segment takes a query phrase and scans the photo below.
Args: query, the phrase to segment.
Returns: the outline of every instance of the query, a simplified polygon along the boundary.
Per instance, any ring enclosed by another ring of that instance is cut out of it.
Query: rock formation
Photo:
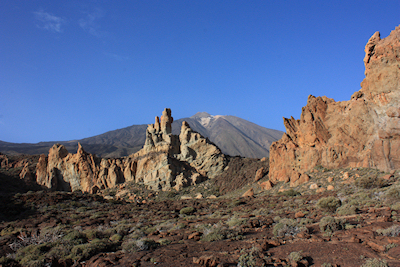
[[[165,109],[161,118],[156,117],[155,123],[148,126],[146,133],[146,139],[144,148],[132,156],[137,162],[136,182],[141,182],[156,190],[167,190],[171,188],[178,190],[184,187],[198,183],[208,178],[213,178],[221,173],[227,165],[227,161],[225,156],[220,149],[198,133],[192,131],[189,125],[184,121],[182,124],[180,135],[179,136],[171,134],[171,124],[173,120],[170,109]]]
[[[168,190],[172,188],[178,190],[184,187],[198,183],[209,178],[213,178],[221,173],[227,165],[227,159],[216,146],[196,132],[193,132],[187,123],[183,121],[180,136],[171,134],[171,124],[173,120],[170,109],[165,109],[161,118],[156,117],[154,124],[148,125],[144,148],[129,157],[118,159],[101,159],[84,151],[79,143],[77,154],[70,154],[63,145],[56,144],[50,149],[48,157],[42,155],[39,159],[36,171],[36,179],[38,184],[43,185],[54,190],[94,192],[100,189],[112,187],[120,183],[131,181],[142,183],[155,190]]]
[[[315,97],[310,95],[299,120],[283,118],[286,132],[281,139],[271,145],[270,154],[270,178],[272,182],[281,181],[294,183],[301,178],[303,173],[320,164],[326,168],[349,167],[369,167],[387,171],[400,168],[400,89],[399,85],[400,77],[400,25],[387,37],[381,40],[379,32],[375,33],[368,42],[365,48],[365,78],[361,84],[362,89],[353,94],[350,101],[337,102],[327,97]]]

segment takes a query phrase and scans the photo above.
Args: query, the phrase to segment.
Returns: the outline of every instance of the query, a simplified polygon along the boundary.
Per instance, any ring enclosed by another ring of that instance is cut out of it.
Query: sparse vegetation
[[[338,219],[336,219],[330,216],[325,216],[327,217],[322,218],[319,224],[319,225],[321,232],[324,232],[330,234],[338,230],[340,230],[344,228],[344,223],[342,220]]]
[[[335,212],[337,208],[341,206],[341,202],[338,198],[331,196],[328,197],[322,198],[318,200],[317,205],[318,208],[331,212]]]
[[[399,236],[400,232],[400,225],[394,225],[390,227],[385,229],[380,229],[376,230],[377,234],[387,236],[394,237]]]
[[[384,260],[373,258],[375,259],[367,259],[366,262],[360,267],[388,267],[388,265],[386,261]]]

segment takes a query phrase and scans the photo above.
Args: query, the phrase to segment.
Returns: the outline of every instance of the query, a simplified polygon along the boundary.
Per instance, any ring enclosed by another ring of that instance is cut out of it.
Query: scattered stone
[[[188,236],[188,239],[196,239],[197,236],[199,241],[200,238],[199,237],[203,234],[199,232],[195,232],[191,234]]]
[[[334,190],[334,186],[330,185],[328,185],[327,188],[328,191],[330,191]]]
[[[263,178],[265,170],[264,166],[263,168],[262,166],[261,168],[257,170],[255,177],[254,182],[256,182]]]
[[[316,183],[312,183],[314,184],[311,184],[309,188],[313,190],[318,189],[318,185]]]
[[[218,197],[214,195],[211,195],[206,198],[211,199],[215,199]]]
[[[300,211],[295,213],[295,218],[302,218],[306,215],[302,212]]]
[[[202,266],[209,267],[214,267],[218,265],[219,261],[216,257],[212,255],[209,255],[207,256],[193,257],[193,263],[198,264]]]
[[[181,196],[180,200],[181,198],[181,200],[185,200],[194,199],[192,197],[188,196]]]
[[[254,195],[254,190],[255,189],[251,188],[245,192],[242,196],[243,197],[253,197]]]
[[[273,185],[269,180],[261,183],[260,184],[261,188],[264,190],[268,190],[272,189]]]
[[[348,172],[344,172],[343,177],[344,180],[348,179],[350,177]]]
[[[333,182],[333,177],[329,176],[331,177],[327,177],[329,178],[327,179],[329,183]]]
[[[200,193],[199,193],[194,197],[197,199],[202,199],[203,197],[204,196]]]
[[[389,179],[394,177],[394,175],[392,174],[388,174],[381,177],[386,180],[391,180]]]
[[[326,189],[322,187],[320,189],[319,187],[316,191],[316,193],[321,193],[326,191]]]

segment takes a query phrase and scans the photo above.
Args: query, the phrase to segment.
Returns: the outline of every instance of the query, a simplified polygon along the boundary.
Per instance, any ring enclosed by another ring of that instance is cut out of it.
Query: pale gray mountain
[[[172,134],[179,134],[182,123],[182,121],[187,121],[192,129],[206,137],[220,148],[223,153],[233,156],[239,155],[243,157],[256,158],[268,157],[271,143],[281,138],[283,132],[265,128],[240,118],[233,116],[213,116],[205,112],[200,112],[191,117],[175,120],[172,125]],[[50,147],[55,143],[59,143],[65,145],[69,152],[76,152],[78,142],[80,142],[86,151],[97,155],[101,157],[119,157],[126,156],[140,150],[144,143],[147,125],[134,125],[128,127],[104,133],[99,135],[78,140],[69,141],[47,142],[41,142],[36,144],[0,142],[0,151],[5,154],[47,154]]]

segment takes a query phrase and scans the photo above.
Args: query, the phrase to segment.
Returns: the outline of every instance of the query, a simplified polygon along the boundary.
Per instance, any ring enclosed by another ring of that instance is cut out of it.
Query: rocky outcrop
[[[117,184],[129,181],[146,184],[150,189],[159,190],[168,190],[172,188],[178,190],[184,187],[198,183],[209,178],[213,178],[221,173],[227,165],[227,159],[218,148],[207,139],[192,130],[185,121],[182,125],[181,133],[179,136],[171,134],[171,124],[173,120],[170,109],[165,109],[161,118],[156,117],[155,123],[147,126],[145,146],[138,152],[122,159],[101,159],[85,151],[79,143],[77,154],[70,154],[63,145],[57,144],[50,149],[48,157],[42,155],[39,159],[36,171],[36,180],[38,184],[43,185],[54,190],[94,192],[100,189],[113,187]]]
[[[184,187],[198,183],[208,178],[213,178],[222,173],[227,164],[226,156],[221,152],[219,148],[198,133],[194,132],[185,121],[182,124],[180,135],[179,136],[171,134],[171,124],[173,120],[170,109],[165,109],[161,118],[156,117],[155,123],[148,126],[146,133],[146,139],[144,148],[132,156],[137,162],[136,182],[143,183],[156,190],[168,190],[172,188],[179,190]]]
[[[303,109],[299,120],[283,118],[286,132],[281,139],[271,145],[270,154],[270,178],[272,182],[281,181],[290,182],[297,184],[303,173],[320,164],[326,168],[349,167],[371,167],[386,171],[400,168],[400,85],[400,25],[386,39],[381,39],[378,31],[370,38],[365,48],[365,78],[361,84],[362,89],[352,95],[350,101],[336,102],[331,98],[309,96],[307,104]]]

